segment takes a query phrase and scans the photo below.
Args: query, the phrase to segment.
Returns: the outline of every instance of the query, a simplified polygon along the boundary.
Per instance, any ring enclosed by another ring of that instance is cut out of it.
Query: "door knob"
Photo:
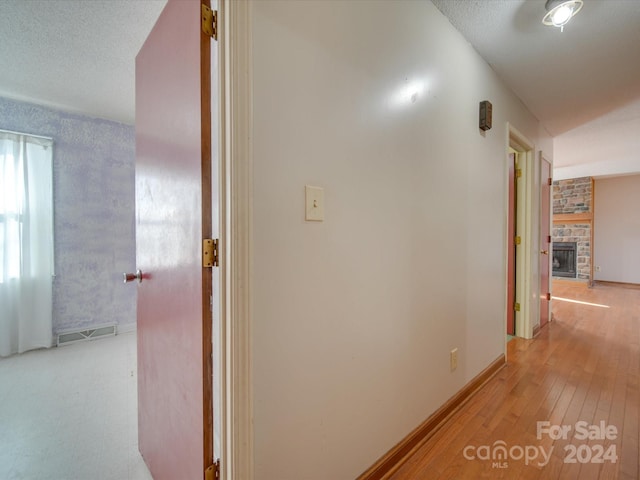
[[[539,253],[546,255],[548,255],[548,250],[541,250],[541,252]]]
[[[137,280],[140,284],[142,281],[142,272],[139,268],[134,275],[134,273],[124,273],[123,276],[124,283],[133,282],[131,281]]]

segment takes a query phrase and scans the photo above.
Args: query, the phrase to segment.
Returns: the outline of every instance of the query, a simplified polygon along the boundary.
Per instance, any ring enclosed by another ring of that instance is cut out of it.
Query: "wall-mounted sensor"
[[[491,129],[492,123],[492,105],[489,101],[485,100],[480,102],[479,107],[479,128],[484,131]]]

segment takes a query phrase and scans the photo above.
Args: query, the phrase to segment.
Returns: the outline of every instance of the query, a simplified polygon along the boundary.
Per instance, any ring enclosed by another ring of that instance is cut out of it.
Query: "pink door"
[[[507,265],[508,269],[507,282],[507,334],[511,335],[515,335],[515,313],[514,309],[515,301],[515,284],[516,280],[515,269],[515,257],[516,253],[515,236],[515,221],[516,211],[515,198],[516,200],[515,154],[509,153],[509,199],[508,222],[508,242]]]
[[[136,58],[136,249],[137,265],[144,275],[138,287],[137,323],[138,359],[138,405],[139,449],[155,480],[203,479],[206,468],[213,464],[212,413],[211,270],[202,267],[202,241],[211,235],[211,191],[210,38],[201,32],[201,0],[170,0]]]
[[[541,157],[541,193],[540,228],[540,242],[539,268],[541,281],[540,288],[540,328],[547,324],[549,317],[549,311],[551,295],[550,280],[550,268],[549,263],[551,247],[551,234],[550,230],[551,210],[550,202],[551,190],[551,166],[549,162]]]

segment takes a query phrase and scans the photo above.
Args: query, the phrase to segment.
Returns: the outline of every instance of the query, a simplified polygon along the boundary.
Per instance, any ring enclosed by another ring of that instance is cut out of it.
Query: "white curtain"
[[[52,151],[52,140],[9,132],[0,131],[0,356],[6,356],[41,347],[50,347],[52,343],[52,292],[53,260]]]

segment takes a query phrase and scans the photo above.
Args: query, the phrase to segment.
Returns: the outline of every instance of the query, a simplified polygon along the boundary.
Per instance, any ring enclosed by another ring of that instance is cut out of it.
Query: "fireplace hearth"
[[[576,278],[577,274],[577,242],[553,242],[552,275],[558,277],[563,277]]]

